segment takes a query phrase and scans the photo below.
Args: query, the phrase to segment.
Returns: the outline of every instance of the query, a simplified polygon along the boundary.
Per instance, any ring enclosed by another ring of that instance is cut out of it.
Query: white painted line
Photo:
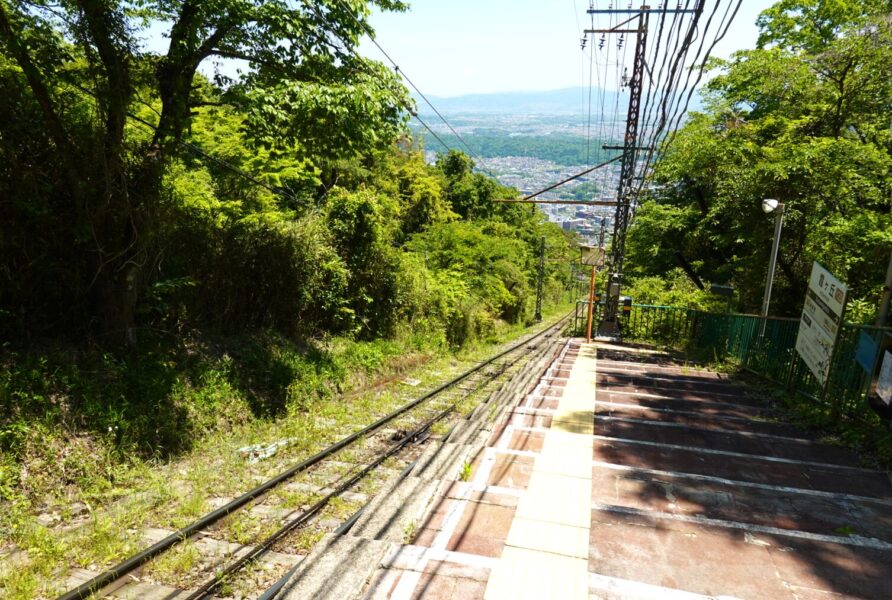
[[[390,600],[409,600],[415,596],[415,590],[420,582],[427,564],[431,561],[445,561],[478,568],[491,569],[496,560],[490,557],[481,556],[450,551],[444,549],[430,548],[412,545],[402,545],[397,547],[382,559],[381,566],[386,569],[401,569],[397,585],[389,596]]]
[[[516,431],[528,432],[537,433],[541,433],[545,434],[550,431],[550,428],[542,427],[515,426],[514,429]],[[521,451],[516,451],[512,450],[511,452],[519,452]]]
[[[790,537],[812,541],[847,545],[886,551],[892,550],[892,543],[874,538],[869,538],[855,535],[849,536],[838,536],[818,534],[797,530],[743,523],[722,519],[709,518],[698,515],[685,515],[646,510],[636,508],[591,502],[592,509],[608,512],[624,514],[654,519],[684,522],[707,526],[718,527],[768,535]]]
[[[540,379],[539,383],[535,387],[530,394],[528,394],[526,399],[523,403],[524,406],[530,406],[532,402],[532,398],[541,395],[544,390],[544,387],[549,387]]]
[[[676,589],[608,576],[595,573],[589,573],[589,585],[590,593],[597,597],[604,595],[609,598],[628,598],[636,600],[740,600],[739,598],[730,596],[708,596]]]
[[[509,422],[502,432],[495,447],[484,448],[480,465],[473,480],[457,494],[449,497],[455,501],[444,519],[440,529],[433,541],[431,549],[414,546],[402,546],[391,559],[391,565],[407,570],[400,577],[390,596],[390,600],[410,600],[414,595],[422,576],[422,572],[430,560],[447,560],[464,564],[471,564],[469,557],[473,557],[473,566],[491,568],[496,560],[491,558],[452,552],[445,549],[464,513],[472,493],[481,491],[520,496],[523,492],[486,484],[495,465],[496,448],[506,448],[510,442],[514,429]],[[538,382],[532,393],[527,395],[526,404],[530,403],[532,398],[549,386],[544,376]],[[399,553],[405,550],[409,555],[402,557],[412,561],[410,566],[393,565],[399,558]],[[565,355],[570,345],[568,340],[559,358]]]
[[[635,372],[610,371],[605,369],[600,371],[601,375],[619,377],[630,379],[639,379],[657,381],[662,381],[672,383],[684,383],[708,386],[719,386],[727,388],[734,388],[743,392],[747,389],[738,382],[731,380],[717,380],[707,381],[699,380],[683,377],[665,377]]]
[[[599,357],[597,361],[605,363],[609,366],[612,365],[626,365],[646,369],[652,369],[681,370],[696,371],[708,373],[717,373],[706,368],[702,368],[695,366],[687,366],[679,364],[664,364],[643,362],[623,361]]]
[[[776,485],[745,481],[700,474],[636,467],[601,461],[592,461],[592,467],[653,476],[692,480],[719,484],[734,487],[744,487],[769,491],[812,496],[844,501],[875,503],[892,507],[892,500],[844,493]],[[534,458],[538,456],[538,452],[506,448],[496,450],[500,454],[505,454],[517,456]],[[496,493],[511,494],[512,488],[503,488],[496,486],[487,487]],[[536,428],[516,428],[520,430],[530,430]]]
[[[603,390],[598,393],[606,394],[611,397],[615,395],[626,396],[632,396],[642,398],[676,401],[692,402],[699,405],[720,407],[721,408],[729,408],[752,411],[762,409],[759,406],[738,404],[728,402],[703,400],[703,399],[677,397],[654,394],[643,392],[614,391],[610,390]]]
[[[491,569],[498,559],[492,557],[413,545],[403,545],[398,547],[382,560],[381,565],[386,568],[396,568],[411,571],[423,571],[427,563],[432,560],[441,561],[446,561],[467,566]]]
[[[551,369],[545,377],[550,383],[567,382],[566,388],[558,391],[559,408],[568,414],[587,410],[589,414],[588,429],[583,434],[573,433],[575,427],[544,428],[546,447],[551,448],[550,440],[567,437],[580,438],[578,444],[568,448],[572,451],[561,455],[561,460],[580,466],[581,476],[566,477],[543,470],[539,453],[530,453],[534,467],[528,489],[521,496],[501,558],[493,568],[485,592],[486,598],[542,598],[550,594],[554,597],[588,599],[587,573],[586,562],[591,492],[591,423],[595,396],[594,377],[595,356],[581,352],[570,370],[571,377],[560,377]],[[527,409],[514,410],[514,414],[554,415],[556,411],[545,409],[532,409],[533,395],[527,398]],[[558,543],[566,535],[575,549],[572,556],[552,551],[566,547],[563,542]],[[558,525],[567,521],[578,527],[572,530]],[[563,515],[559,521],[554,520],[554,515]],[[497,449],[504,453],[508,447]]]
[[[693,393],[707,394],[711,397],[721,397],[738,398],[745,397],[744,394],[739,393],[735,394],[705,390],[701,392],[689,390],[679,390],[675,388],[665,386],[649,385],[639,385],[637,384],[633,386],[637,389],[642,388],[652,390],[666,390],[675,392],[688,394]],[[607,388],[608,390],[615,385],[623,385],[616,382],[599,382],[599,385],[603,388]]]
[[[455,493],[451,494],[447,492],[445,497],[453,499],[462,499],[467,497],[465,488],[470,488],[471,491],[496,495],[506,496],[514,498],[522,496],[525,490],[521,489],[483,484],[476,484],[468,482],[454,482],[459,484]],[[507,454],[511,451],[498,451],[498,454]]]
[[[706,454],[734,457],[786,464],[795,464],[815,467],[854,471],[869,473],[880,473],[875,470],[852,466],[810,461],[804,461],[770,456],[733,452],[700,447],[655,442],[597,435],[592,438],[604,441],[614,441],[622,443],[696,452]]]
[[[596,416],[596,420],[607,421],[612,421],[635,424],[644,424],[650,426],[685,429],[702,432],[739,435],[749,437],[756,437],[790,442],[813,446],[818,444],[812,440],[801,438],[764,433],[717,428],[698,427],[681,423],[665,422],[645,419],[641,419],[607,416]]]
[[[558,412],[554,409],[550,409],[520,406],[513,409],[511,414],[522,415],[531,415],[550,416]]]
[[[594,467],[646,475],[684,479],[713,483],[735,487],[745,487],[775,492],[805,495],[832,499],[840,501],[869,502],[892,506],[892,500],[843,493],[768,484],[729,479],[715,476],[664,470],[642,468],[600,461],[593,461]]]
[[[537,458],[542,453],[538,452],[521,450],[512,449],[508,448],[499,449],[496,451],[500,454],[523,457]]]
[[[683,372],[681,369],[664,367],[656,367],[632,368],[614,364],[599,365],[599,371],[604,374],[617,375],[668,378],[672,378],[676,375],[681,379],[693,382],[709,384],[726,384],[741,381],[727,377],[716,377],[714,372],[704,371]]]
[[[536,386],[519,405],[530,407],[534,398],[541,397],[546,397],[541,393],[547,388],[551,386],[543,375],[539,380]],[[570,347],[570,341],[568,341],[555,361],[562,361]],[[546,373],[550,372],[554,367],[554,361],[551,366],[547,369]],[[557,396],[558,400],[563,396]]]
[[[445,549],[461,518],[463,513],[469,502],[469,497],[472,490],[469,488],[464,495],[464,498],[459,499],[454,503],[445,517],[441,525],[440,530],[435,537],[431,545],[432,548],[441,548]],[[478,470],[472,482],[472,483],[484,485],[491,473],[495,463],[496,455],[494,448],[486,448]]]
[[[596,406],[603,406],[642,411],[652,411],[667,414],[676,414],[701,418],[706,417],[713,419],[753,423],[771,423],[767,421],[759,421],[755,419],[730,415],[710,414],[706,414],[694,411],[688,411],[653,407],[642,405],[610,402],[598,400]]]

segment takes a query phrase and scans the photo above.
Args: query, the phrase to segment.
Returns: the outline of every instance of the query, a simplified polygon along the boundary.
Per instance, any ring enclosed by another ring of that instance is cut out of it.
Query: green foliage
[[[395,205],[371,190],[365,189],[352,193],[335,189],[329,196],[327,210],[327,221],[337,248],[348,269],[347,303],[355,320],[356,332],[365,338],[391,334],[399,316],[397,312],[399,281],[402,275],[397,251],[390,246],[391,228],[391,219],[384,220],[387,213],[395,211]]]
[[[723,70],[707,86],[707,112],[694,115],[677,134],[656,168],[657,187],[639,210],[628,240],[628,263],[637,277],[658,276],[676,265],[672,253],[680,251],[706,281],[732,285],[739,293],[738,311],[755,312],[760,306],[773,230],[774,215],[766,216],[758,209],[762,198],[776,198],[785,204],[784,223],[772,301],[773,312],[795,316],[799,311],[813,260],[818,261],[848,283],[852,300],[875,302],[892,246],[892,217],[889,200],[892,189],[892,149],[888,118],[892,87],[885,73],[892,58],[892,28],[886,19],[871,20],[869,2],[784,2],[765,12],[760,21],[766,48],[737,53],[732,61],[715,63]],[[788,21],[797,9],[805,16]]]
[[[246,125],[254,138],[267,146],[287,149],[299,144],[299,153],[321,163],[367,155],[372,151],[386,148],[402,131],[408,116],[402,107],[410,105],[410,98],[395,73],[381,65],[370,65],[371,73],[364,70],[349,74],[345,81],[338,81],[333,84],[301,81],[278,81],[273,88],[259,87],[250,91],[245,102],[248,111]]]
[[[50,4],[0,0],[0,385],[0,537],[21,545],[38,564],[25,575],[0,571],[0,587],[24,597],[48,596],[49,566],[102,563],[121,556],[134,540],[114,537],[108,523],[95,518],[89,528],[90,552],[76,554],[76,545],[54,543],[53,531],[37,524],[32,513],[42,503],[69,505],[71,496],[99,506],[127,492],[129,465],[168,460],[193,451],[217,432],[278,426],[293,428],[307,447],[318,441],[319,421],[355,425],[375,412],[366,405],[331,401],[337,394],[415,353],[455,350],[532,319],[540,240],[545,236],[548,259],[544,283],[546,307],[559,301],[574,243],[532,207],[492,203],[517,194],[477,172],[468,156],[452,153],[430,166],[405,136],[408,96],[391,71],[354,55],[371,7],[400,11],[406,6],[394,0],[344,0],[289,4],[255,2]],[[198,76],[197,67],[212,56],[245,61],[238,78]],[[171,48],[163,57],[138,51],[138,37],[149,28],[168,30]],[[202,496],[194,493],[178,518],[201,511]],[[163,504],[174,493],[164,481],[155,494]]]
[[[710,312],[726,312],[728,303],[726,298],[720,297],[698,288],[681,269],[677,268],[668,271],[662,276],[651,276],[635,278],[631,284],[623,288],[623,293],[632,297],[634,303],[643,304],[689,308]]]
[[[444,181],[436,172],[432,173],[424,163],[423,153],[410,153],[408,159],[398,167],[398,188],[403,206],[402,229],[403,234],[413,234],[424,230],[432,224],[451,221],[460,217],[452,211],[444,189]]]
[[[5,162],[0,171],[0,195],[21,199],[0,209],[3,224],[22,233],[0,243],[0,272],[31,280],[0,295],[4,331],[21,335],[22,330],[47,336],[101,334],[108,340],[135,344],[141,306],[157,281],[167,278],[157,267],[168,260],[163,242],[177,226],[178,207],[200,212],[224,226],[225,221],[283,209],[304,210],[318,200],[320,184],[338,178],[331,163],[345,160],[364,161],[389,148],[404,131],[409,96],[395,75],[381,65],[357,57],[354,50],[366,31],[370,9],[403,10],[407,7],[397,0],[334,1],[290,4],[226,0],[212,4],[156,2],[47,3],[6,0],[0,4],[0,130]],[[242,61],[236,78],[216,74],[213,83],[198,75],[199,66],[212,59]],[[163,56],[141,51],[141,38],[149,31],[166,34],[171,44]]]
[[[811,53],[818,53],[840,36],[848,25],[862,23],[870,16],[881,15],[892,8],[887,0],[781,0],[761,13],[756,23],[760,30],[758,44],[760,48],[770,44],[776,44],[790,49],[801,50]]]

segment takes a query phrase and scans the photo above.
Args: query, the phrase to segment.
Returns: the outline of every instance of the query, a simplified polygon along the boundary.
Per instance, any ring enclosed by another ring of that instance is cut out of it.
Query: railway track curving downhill
[[[111,568],[88,579],[60,596],[57,600],[78,600],[97,597],[122,598],[150,597],[183,600],[195,600],[214,597],[269,597],[296,567],[309,548],[297,539],[311,528],[320,533],[347,530],[363,510],[359,507],[348,519],[342,514],[344,507],[362,506],[371,495],[352,491],[380,471],[406,474],[426,445],[444,442],[463,419],[503,400],[534,379],[527,371],[553,349],[569,319],[570,315],[515,344],[284,471],[176,531],[155,530],[153,544]],[[263,533],[248,542],[227,540],[222,523],[247,512],[261,521],[257,529]],[[171,582],[152,575],[152,563],[168,557],[190,542],[190,559],[179,561],[193,567],[179,570]],[[290,487],[302,492],[296,506],[269,501],[273,491]],[[341,511],[331,511],[336,504]]]

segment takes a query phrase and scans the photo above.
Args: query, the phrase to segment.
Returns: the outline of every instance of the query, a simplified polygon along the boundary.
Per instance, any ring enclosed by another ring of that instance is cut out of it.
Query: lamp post
[[[761,206],[764,213],[769,214],[775,211],[775,228],[764,294],[761,314],[763,318],[761,328],[760,337],[764,336],[768,313],[773,282],[776,266],[779,244],[783,222],[784,211],[785,205],[775,199],[764,199]]]

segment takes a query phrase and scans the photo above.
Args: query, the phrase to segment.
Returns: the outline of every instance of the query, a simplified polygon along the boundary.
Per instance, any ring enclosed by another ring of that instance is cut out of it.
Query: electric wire
[[[665,125],[666,106],[673,102],[683,69],[679,70],[679,66],[684,64],[696,29],[696,23],[699,16],[697,12],[684,38],[678,36],[673,45],[673,49],[664,53],[664,58],[660,67],[660,76],[656,82],[652,82],[648,89],[648,97],[654,96],[654,104],[645,107],[644,122],[642,133],[646,141],[641,146],[647,149],[647,155],[649,159],[652,155],[652,150]],[[668,69],[666,67],[668,56],[673,56]],[[689,7],[689,2],[685,3],[685,9]],[[649,163],[645,160],[645,170]],[[672,30],[670,30],[670,40],[672,36]],[[653,89],[658,89],[655,95]],[[662,73],[666,73],[665,79]]]
[[[655,14],[659,17],[649,24],[648,48],[643,57],[643,93],[639,96],[637,137],[634,141],[623,138],[623,145],[633,144],[635,148],[630,177],[623,185],[629,187],[622,194],[626,195],[631,211],[626,227],[631,223],[636,203],[645,187],[650,184],[655,159],[663,154],[677,134],[677,130],[702,79],[705,67],[713,48],[726,34],[743,0],[728,0],[726,7],[724,0],[715,0],[711,9],[707,9],[705,0],[678,0],[671,17],[668,1],[660,2],[657,8],[646,13],[635,11],[629,2],[629,9],[637,15],[622,23]],[[599,56],[596,67],[603,67],[603,79],[599,76],[599,107],[601,111],[598,128],[603,139],[620,140],[617,126],[622,126],[618,101],[629,98],[626,74],[628,70],[628,52],[632,36],[619,32],[619,39],[604,48],[603,35],[597,49]],[[608,117],[607,103],[604,95],[611,70],[615,79],[612,115]],[[615,12],[598,13],[599,29],[606,20],[608,30],[619,29]],[[607,9],[613,11],[617,2],[610,1]],[[591,52],[596,52],[594,37]],[[638,148],[643,151],[639,158]]]
[[[664,154],[666,150],[673,142],[677,134],[681,118],[687,113],[691,99],[705,72],[707,63],[715,46],[726,36],[742,4],[742,0],[737,0],[736,4],[730,3],[727,8],[713,40],[701,60],[699,51],[694,61],[696,68],[692,67],[692,71],[697,70],[697,76],[692,85],[688,85],[690,79],[685,83],[688,92],[684,102],[684,107],[676,110],[669,122],[668,135],[661,141],[659,150],[660,154]],[[645,185],[650,183],[653,173],[649,172],[643,180],[638,190],[639,195]],[[655,145],[653,150],[657,151]],[[734,6],[733,11],[729,10]]]
[[[663,154],[676,134],[681,119],[687,111],[691,99],[703,75],[706,63],[714,47],[727,33],[742,2],[739,0],[733,11],[730,11],[732,4],[727,7],[715,35],[713,40],[704,54],[702,52],[709,26],[721,3],[719,0],[706,24],[702,42],[688,70],[688,76],[676,95],[677,101],[672,102],[671,114],[661,125],[661,130],[654,133],[653,139],[648,151],[648,155],[640,169],[641,174],[635,195],[639,197],[644,187],[650,184],[653,175],[652,166],[655,156]],[[668,130],[668,135],[659,141],[662,130]],[[698,72],[695,81],[691,84],[691,75],[694,71]],[[684,97],[684,108],[680,107]]]
[[[676,49],[673,44],[677,44],[680,36],[683,20],[679,13],[673,13],[671,23],[666,31],[665,26],[668,7],[668,2],[663,2],[661,8],[660,23],[655,41],[651,46],[651,53],[648,62],[650,69],[650,75],[648,82],[647,91],[643,105],[643,115],[641,131],[643,135],[648,137],[653,130],[655,115],[654,106],[660,99],[659,90],[662,86],[666,71],[665,67],[670,55],[675,53]],[[660,52],[664,43],[667,49],[673,47],[672,51]],[[662,60],[658,66],[658,60],[662,54]],[[685,4],[685,10],[689,5],[689,0]],[[642,145],[647,148],[647,143]]]
[[[623,157],[623,153],[617,156],[602,162],[594,166],[551,185],[538,191],[516,200],[522,202],[529,200],[563,185],[569,182],[584,176],[600,168],[602,168],[619,160]],[[508,199],[512,201],[516,199]]]
[[[418,114],[414,107],[403,99],[396,91],[387,86],[385,86],[392,96],[408,113],[412,117],[418,121],[422,126],[447,152],[454,149],[423,119]],[[343,50],[350,54],[362,64],[367,69],[369,73],[374,73],[374,70],[367,59],[353,50],[341,36],[336,33],[332,34],[338,38],[343,46]],[[319,18],[332,25],[331,21],[315,6],[309,6]],[[340,0],[336,0],[341,4],[354,20],[368,32],[367,26],[361,21],[340,2]],[[399,70],[398,66],[394,62],[394,67],[400,75],[408,81],[405,73]],[[497,180],[497,177],[490,171],[485,169],[483,170],[493,178]],[[336,29],[332,27],[332,33]]]
[[[468,152],[478,160],[483,170],[492,178],[497,179],[495,175],[491,172],[483,158],[469,146],[465,139],[460,134],[445,118],[427,97],[420,90],[406,73],[398,65],[393,58],[389,55],[375,38],[373,30],[363,21],[359,19],[349,7],[341,0],[335,0],[366,33],[370,40],[387,59],[391,64],[396,72],[409,84],[446,126],[465,148]]]
[[[687,104],[684,111],[678,112],[681,104],[681,100],[686,90],[688,100],[696,89],[696,81],[693,87],[690,86],[690,76],[700,58],[708,29],[721,4],[721,0],[718,0],[706,23],[700,46],[690,67],[678,72],[678,78],[673,87],[672,93],[668,94],[662,103],[661,118],[656,130],[652,134],[651,149],[648,154],[648,159],[645,163],[645,167],[649,166],[657,146],[659,138],[666,129],[673,131],[686,110]],[[688,71],[688,75],[683,86],[679,86],[681,75],[684,70]],[[682,56],[686,58],[692,45],[688,44]],[[723,19],[727,19],[727,9]],[[693,23],[695,29],[697,24]]]
[[[685,87],[689,90],[684,107],[680,111],[676,109],[676,117],[670,120],[669,132],[673,133],[677,131],[677,127],[680,120],[687,111],[690,100],[699,83],[702,78],[707,63],[715,46],[722,40],[727,33],[743,1],[739,0],[735,6],[732,1],[726,9],[721,22],[716,30],[716,35],[701,60],[700,57],[703,45],[702,45],[693,63],[700,63],[696,68],[692,68],[689,72]],[[690,83],[691,74],[697,71],[697,77],[692,85]],[[729,9],[734,6],[733,12]],[[675,125],[670,124],[675,120]]]
[[[684,63],[695,35],[702,3],[698,7],[693,20],[683,40],[678,38],[671,51],[666,51],[660,70],[660,76],[656,82],[651,81],[648,87],[648,97],[652,97],[654,88],[659,88],[662,82],[664,88],[658,93],[659,101],[654,103],[652,111],[650,106],[646,106],[640,140],[646,140],[641,146],[647,148],[648,156],[652,155],[651,151],[656,139],[665,126],[666,112],[666,105],[671,104],[677,92],[677,86],[684,69],[679,70],[679,66]],[[657,111],[662,106],[660,123],[654,126]],[[674,56],[669,69],[665,69],[666,59],[670,55]],[[655,42],[656,47],[662,43],[659,36]],[[668,75],[663,79],[662,74],[668,71]],[[674,29],[670,27],[670,40]],[[689,6],[689,0],[685,5],[685,11]],[[640,166],[636,169],[636,173],[641,172]],[[646,169],[649,164],[646,160],[644,164]],[[678,6],[682,6],[679,1]]]
[[[696,13],[684,37],[671,35],[666,46],[672,45],[672,50],[664,53],[660,69],[661,74],[656,84],[649,86],[648,96],[652,96],[653,90],[662,88],[657,94],[658,98],[654,96],[654,105],[647,107],[645,118],[645,128],[653,136],[655,129],[659,127],[656,120],[661,110],[667,103],[671,102],[680,76],[679,66],[683,64],[693,36],[696,30],[696,23],[700,13]],[[689,10],[690,0],[686,0],[684,9]],[[678,34],[681,32],[681,20],[679,20]],[[674,29],[669,34],[676,33]],[[670,40],[675,36],[675,42]],[[657,44],[661,44],[658,39]]]
[[[594,55],[590,52],[589,57],[588,82],[589,80],[588,91],[588,103],[587,112],[586,135],[586,165],[590,165],[591,155],[591,130],[592,108],[592,90],[593,84],[592,79],[593,71]]]
[[[602,34],[602,39],[606,48],[602,83],[600,84],[601,90],[601,133],[600,137],[602,144],[605,142],[613,143],[616,141],[613,136],[613,132],[614,122],[617,118],[617,113],[615,108],[613,112],[608,113],[609,101],[608,93],[609,73],[609,67],[611,54],[614,44],[606,41],[606,34]],[[608,192],[605,185],[601,190],[601,198],[606,199]],[[609,28],[612,22],[612,18],[608,17],[603,20],[607,21],[607,28]],[[620,93],[615,87],[613,91],[614,96]],[[598,17],[597,21],[600,24],[602,18]],[[611,1],[610,6],[613,5]]]

